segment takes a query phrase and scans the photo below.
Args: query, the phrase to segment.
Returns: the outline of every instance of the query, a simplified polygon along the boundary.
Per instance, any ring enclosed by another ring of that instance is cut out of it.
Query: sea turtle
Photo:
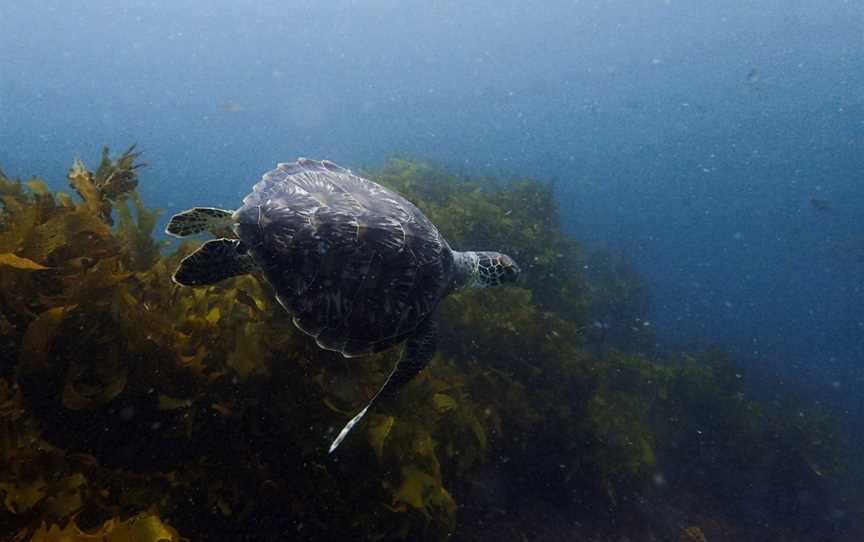
[[[422,212],[399,194],[331,162],[300,158],[294,163],[282,163],[261,178],[236,212],[214,208],[194,208],[172,216],[165,232],[180,238],[203,232],[233,231],[236,237],[211,240],[182,260],[172,279],[184,286],[209,285],[230,277],[258,271],[274,288],[278,302],[293,315],[294,325],[315,339],[320,347],[354,357],[378,352],[405,341],[401,357],[385,383],[367,405],[342,429],[329,448],[331,453],[372,406],[382,399],[389,398],[429,363],[436,349],[436,325],[432,315],[441,299],[461,286],[487,287],[515,281],[521,270],[509,256],[496,252],[455,252]]]

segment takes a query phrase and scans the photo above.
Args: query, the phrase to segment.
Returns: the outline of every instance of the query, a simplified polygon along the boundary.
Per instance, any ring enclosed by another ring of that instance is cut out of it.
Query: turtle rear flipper
[[[254,261],[248,251],[247,246],[238,240],[224,239],[206,241],[200,248],[182,260],[172,279],[177,283],[184,286],[192,286],[209,285],[231,277],[248,273],[256,268]]]
[[[232,216],[234,211],[225,210],[216,208],[199,207],[184,211],[173,216],[170,220],[166,228],[166,233],[176,237],[185,237],[208,231],[213,232],[230,228],[233,224]]]
[[[367,412],[371,408],[380,401],[394,398],[399,390],[403,387],[430,362],[436,350],[437,338],[437,323],[431,318],[427,318],[406,342],[401,356],[395,367],[384,384],[366,406],[345,425],[330,446],[329,453],[334,452],[351,430],[357,425]]]

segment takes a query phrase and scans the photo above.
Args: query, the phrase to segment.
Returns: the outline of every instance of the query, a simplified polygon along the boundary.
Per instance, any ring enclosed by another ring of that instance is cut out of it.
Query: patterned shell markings
[[[297,163],[283,164],[265,174],[235,214],[239,236],[251,249],[267,280],[275,287],[280,303],[293,314],[296,326],[315,338],[321,347],[342,352],[345,356],[359,356],[382,350],[405,339],[435,308],[449,287],[453,263],[452,252],[433,224],[412,204],[396,193],[334,164],[300,159]]]

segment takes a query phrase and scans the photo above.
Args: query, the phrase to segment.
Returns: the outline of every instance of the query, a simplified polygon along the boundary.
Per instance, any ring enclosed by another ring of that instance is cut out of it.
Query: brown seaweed
[[[506,523],[496,509],[531,515],[537,508],[575,518],[610,537],[619,531],[663,533],[664,527],[642,512],[639,503],[662,498],[671,486],[703,513],[672,531],[695,540],[721,522],[733,533],[751,532],[735,523],[740,506],[761,506],[768,511],[761,535],[796,536],[780,503],[763,503],[763,489],[798,483],[828,507],[844,469],[843,438],[831,416],[778,413],[746,397],[733,364],[716,353],[660,361],[610,347],[597,353],[584,333],[592,311],[603,307],[638,315],[646,304],[637,276],[605,255],[591,257],[559,230],[551,186],[525,178],[508,183],[459,178],[416,161],[397,159],[371,174],[415,200],[457,248],[504,249],[525,264],[527,279],[521,286],[483,293],[459,292],[442,305],[443,341],[432,366],[406,388],[396,405],[371,417],[364,434],[332,459],[325,452],[333,431],[379,387],[397,351],[351,361],[321,350],[293,326],[264,283],[249,275],[204,288],[177,288],[169,278],[176,264],[197,245],[185,242],[168,254],[153,234],[158,215],[137,196],[138,156],[131,148],[114,161],[106,149],[95,174],[77,160],[68,175],[78,198],[52,193],[42,180],[14,181],[0,174],[0,431],[0,538],[22,541],[119,539],[141,529],[143,540],[234,539],[241,533],[267,539],[389,539],[442,540],[457,532],[462,539],[482,540]],[[505,532],[510,539],[542,532],[528,523]],[[589,277],[582,271],[587,261],[597,262],[603,276]],[[762,487],[745,486],[758,470]]]

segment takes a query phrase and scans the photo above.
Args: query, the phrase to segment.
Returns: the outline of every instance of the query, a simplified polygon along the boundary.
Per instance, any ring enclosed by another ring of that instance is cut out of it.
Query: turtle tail
[[[173,216],[170,220],[166,228],[166,233],[176,237],[185,237],[208,231],[215,232],[229,228],[233,225],[232,215],[233,211],[226,210],[215,208],[199,207],[184,211]]]

